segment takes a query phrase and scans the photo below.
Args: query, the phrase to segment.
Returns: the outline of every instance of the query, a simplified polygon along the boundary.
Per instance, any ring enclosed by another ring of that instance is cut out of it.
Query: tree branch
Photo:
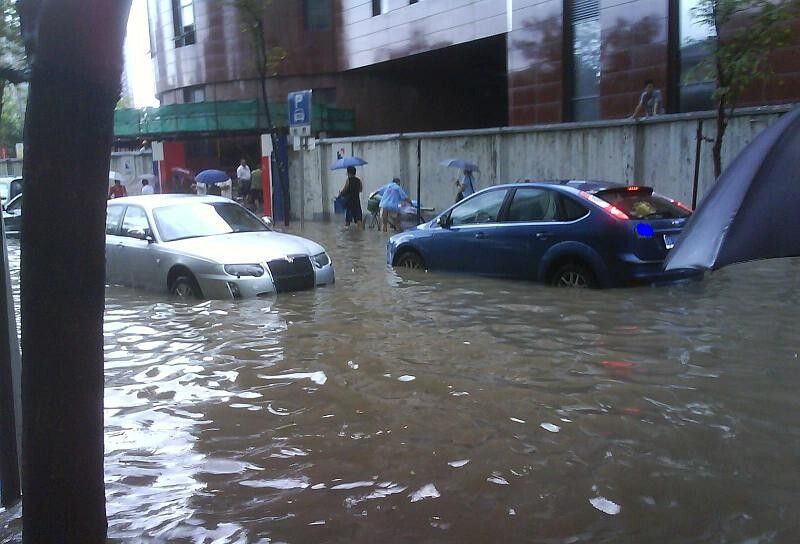
[[[29,81],[30,77],[29,69],[19,69],[7,66],[0,66],[0,80],[4,80],[13,84],[17,84]]]

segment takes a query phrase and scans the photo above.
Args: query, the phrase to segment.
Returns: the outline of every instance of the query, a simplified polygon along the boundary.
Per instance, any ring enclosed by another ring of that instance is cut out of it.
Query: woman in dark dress
[[[345,208],[345,226],[349,226],[351,222],[364,228],[363,216],[360,199],[360,194],[362,191],[362,182],[356,175],[356,169],[352,166],[347,168],[347,172],[348,176],[345,184],[339,195],[343,200]]]

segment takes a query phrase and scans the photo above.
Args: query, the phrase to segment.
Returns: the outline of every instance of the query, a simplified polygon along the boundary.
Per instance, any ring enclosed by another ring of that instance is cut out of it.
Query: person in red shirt
[[[109,192],[108,199],[112,199],[127,196],[127,192],[126,187],[122,185],[120,180],[114,179],[114,185],[110,188]]]

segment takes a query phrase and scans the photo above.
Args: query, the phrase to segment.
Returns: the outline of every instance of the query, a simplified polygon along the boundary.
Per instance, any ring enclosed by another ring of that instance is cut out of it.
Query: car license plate
[[[677,237],[673,235],[664,235],[664,241],[666,249],[668,250],[672,249],[675,245]]]

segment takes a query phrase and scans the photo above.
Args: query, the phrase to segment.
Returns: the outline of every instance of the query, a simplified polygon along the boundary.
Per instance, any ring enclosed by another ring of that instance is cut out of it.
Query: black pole
[[[11,319],[14,314],[13,301],[8,295],[11,291],[9,283],[10,279],[5,236],[3,221],[0,219],[0,236],[3,246],[0,255],[2,262],[0,269],[0,503],[4,508],[13,505],[21,497],[17,433],[17,419],[21,415],[16,411],[12,365],[14,364],[13,348],[18,350],[16,338],[16,327]],[[19,352],[15,359],[19,360]]]
[[[265,39],[263,25],[261,19],[256,19],[256,27],[258,32],[258,36],[256,40],[256,45],[260,59],[259,66],[260,84],[262,97],[268,128],[270,135],[277,166],[276,170],[278,181],[282,189],[282,200],[285,226],[289,226],[289,213],[288,204],[289,204],[287,183],[283,175],[283,166],[277,144],[277,135],[272,120],[271,113],[269,107],[268,96],[266,84],[266,75],[267,63]]]
[[[421,215],[421,140],[417,140],[417,208],[418,224],[422,222]]]
[[[692,197],[692,201],[691,208],[695,209],[697,201],[697,197],[699,178],[700,159],[703,136],[703,120],[699,120],[697,125],[696,142],[696,147],[693,182]]]

